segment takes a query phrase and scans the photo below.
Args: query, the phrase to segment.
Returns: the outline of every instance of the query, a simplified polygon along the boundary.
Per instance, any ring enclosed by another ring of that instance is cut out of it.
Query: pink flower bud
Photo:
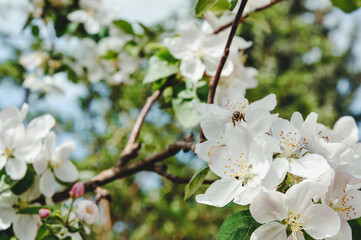
[[[83,183],[82,182],[79,182],[75,183],[71,189],[70,194],[72,197],[77,198],[78,198],[84,195],[85,189],[85,187]]]
[[[43,219],[47,218],[50,214],[50,210],[46,208],[42,208],[38,210],[40,211],[38,212],[41,219]]]

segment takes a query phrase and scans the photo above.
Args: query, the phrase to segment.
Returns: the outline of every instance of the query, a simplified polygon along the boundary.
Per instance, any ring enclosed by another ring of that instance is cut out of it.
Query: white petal
[[[96,19],[92,18],[88,18],[86,22],[84,24],[85,29],[87,32],[87,33],[91,34],[95,34],[99,33],[100,29],[101,29],[101,25],[100,24]]]
[[[99,210],[96,204],[93,202],[89,200],[80,200],[82,201],[77,202],[76,206],[77,210],[76,212],[79,219],[86,222],[88,224],[92,224],[98,221],[100,215]]]
[[[330,169],[330,167],[326,160],[323,156],[316,154],[306,154],[306,155],[298,159],[292,159],[290,163],[290,167],[289,172],[295,175],[306,178],[317,179],[324,173]]]
[[[26,132],[27,136],[36,139],[41,139],[46,137],[52,127],[54,127],[55,123],[55,120],[51,115],[47,114],[42,116],[41,116],[32,120],[29,124],[26,130]]]
[[[257,109],[264,109],[268,111],[271,111],[276,107],[277,103],[276,95],[274,94],[270,94],[265,97],[261,99],[250,104],[250,109],[254,110]]]
[[[77,180],[78,178],[78,171],[74,164],[70,161],[66,161],[58,167],[55,167],[54,169],[54,173],[56,177],[60,180],[64,182],[73,182]]]
[[[175,58],[180,59],[190,58],[194,57],[194,55],[192,51],[192,47],[190,43],[189,43],[183,39],[179,38],[168,38],[164,40],[165,47],[166,46],[169,50],[170,52]]]
[[[333,131],[340,139],[343,143],[348,144],[353,144],[357,142],[358,140],[358,128],[356,122],[354,118],[350,116],[346,116],[342,117],[335,123]]]
[[[261,189],[261,181],[258,177],[254,177],[253,179],[248,181],[246,185],[244,185],[238,195],[235,197],[234,202],[240,205],[246,205],[250,204],[259,193]]]
[[[58,146],[54,154],[54,161],[57,162],[62,162],[69,159],[70,156],[76,145],[75,146],[75,142],[71,141],[65,141],[67,142],[63,142],[60,146]]]
[[[53,174],[49,169],[45,171],[42,176],[41,176],[39,185],[40,191],[44,196],[48,197],[52,197],[56,190],[56,182]]]
[[[345,220],[349,220],[359,218],[361,215],[361,191],[357,190],[347,190],[345,194],[340,196],[339,201],[345,201],[345,203],[343,206],[347,209],[344,211],[340,211],[338,212],[340,216],[342,216]]]
[[[234,179],[220,179],[222,180],[218,180],[211,184],[211,186],[206,190],[205,194],[200,194],[196,196],[196,202],[201,203],[218,207],[222,207],[232,201],[237,194],[238,191],[241,186],[242,182],[238,180]]]
[[[313,198],[318,195],[321,195],[327,191],[328,187],[329,186],[324,184],[320,181],[305,181],[292,186],[286,193],[286,203],[288,207],[291,211],[298,212],[304,212],[306,208],[313,204],[312,199]]]
[[[307,222],[303,223],[303,227],[308,234],[312,237],[316,239],[321,239],[335,235],[339,231],[340,227],[340,218],[334,210],[328,206],[320,204],[313,204],[304,211],[304,215],[306,216]]]
[[[277,189],[279,184],[284,180],[286,175],[289,168],[289,161],[284,158],[276,158],[272,163],[271,167],[262,182],[262,184],[267,190],[272,191],[276,190]]]
[[[17,158],[13,158],[8,160],[5,166],[6,173],[10,176],[11,179],[15,180],[19,180],[23,178],[25,176],[27,168],[27,165],[25,161]]]
[[[209,163],[210,159],[210,150],[218,145],[215,141],[207,140],[207,141],[197,144],[196,145],[196,149],[195,151],[198,157],[204,161],[208,163]]]
[[[302,115],[298,112],[294,112],[292,115],[291,119],[290,120],[291,123],[295,128],[300,129],[304,121]]]
[[[15,157],[28,162],[29,163],[33,162],[40,152],[42,147],[41,142],[37,140],[27,139],[23,139],[20,141],[16,142],[16,144],[14,154]]]
[[[44,152],[42,152],[38,155],[40,156],[34,160],[33,165],[34,169],[36,173],[36,174],[40,175],[41,174],[45,171],[48,166],[48,162]]]
[[[15,217],[15,210],[11,208],[1,207],[0,208],[0,230],[4,230],[9,228]]]
[[[54,145],[55,145],[56,137],[56,136],[54,132],[50,132],[46,138],[45,137],[44,144],[47,158],[50,159],[52,158]]]
[[[288,210],[285,205],[285,195],[279,192],[271,192],[261,191],[257,197],[256,196],[250,206],[250,211],[253,217],[257,222],[261,223],[265,223],[276,220],[282,221],[288,217]]]
[[[352,232],[351,228],[347,222],[346,220],[341,219],[340,225],[340,229],[338,233],[334,236],[325,239],[328,240],[352,240]]]
[[[246,116],[247,126],[251,134],[254,135],[261,133],[265,133],[269,131],[272,119],[271,114],[267,111],[263,109],[258,109],[254,110],[250,110],[247,114]]]
[[[3,155],[0,155],[0,170],[3,169],[4,165],[5,167],[7,157]]]
[[[253,232],[251,236],[251,240],[284,240],[287,238],[286,231],[286,225],[283,225],[277,222],[271,222],[263,225],[258,228]]]
[[[87,21],[87,20],[89,17],[87,12],[83,10],[78,10],[74,11],[69,14],[68,15],[68,19],[73,22],[79,22],[83,23],[83,22]]]
[[[37,232],[37,222],[34,216],[25,214],[20,214],[16,216],[16,219],[13,224],[13,230],[15,234],[16,237],[20,240],[34,240],[36,236]]]
[[[182,60],[180,66],[180,72],[187,78],[194,82],[196,82],[201,79],[203,75],[205,70],[205,66],[204,65],[199,58],[186,58]]]

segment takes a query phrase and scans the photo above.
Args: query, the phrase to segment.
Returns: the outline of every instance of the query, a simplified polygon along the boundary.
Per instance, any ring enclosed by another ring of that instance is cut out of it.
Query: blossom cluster
[[[276,96],[271,94],[251,104],[237,89],[228,89],[219,105],[194,102],[194,107],[201,117],[201,126],[207,141],[196,145],[196,151],[199,157],[208,163],[209,167],[220,179],[214,182],[205,193],[196,196],[196,202],[221,207],[231,202],[241,205],[249,205],[250,211],[254,219],[263,225],[254,231],[251,240],[284,239],[304,239],[304,232],[316,239],[352,239],[351,229],[347,221],[361,216],[361,191],[357,190],[361,179],[360,156],[361,146],[358,142],[358,130],[355,120],[347,115],[339,119],[331,129],[322,124],[317,122],[318,115],[314,113],[309,114],[305,120],[300,113],[295,112],[289,120],[281,118],[276,114],[269,113],[276,107]]]
[[[209,76],[213,77],[217,71],[218,65],[223,54],[224,48],[230,31],[222,31],[215,34],[215,30],[221,26],[229,22],[232,17],[226,16],[218,18],[210,12],[205,13],[205,20],[201,27],[192,22],[187,23],[182,26],[179,33],[179,37],[171,38],[166,38],[164,41],[165,45],[173,56],[180,60],[180,72],[188,81],[195,82],[199,81],[204,76]],[[223,95],[227,88],[235,88],[244,93],[246,89],[255,88],[258,84],[256,79],[254,78],[258,73],[256,69],[244,66],[243,57],[239,52],[252,46],[252,42],[244,40],[242,37],[236,36],[230,49],[229,57],[226,62],[221,75],[221,80],[217,90],[216,102],[221,100],[221,95]]]
[[[26,117],[28,109],[28,105],[24,104],[20,110],[15,107],[8,107],[0,111],[0,175],[1,179],[0,206],[0,230],[8,229],[12,224],[14,233],[20,240],[27,239],[34,239],[39,225],[39,217],[36,215],[22,214],[23,210],[28,208],[34,206],[33,201],[44,195],[49,201],[58,187],[58,183],[70,183],[76,181],[78,177],[78,171],[74,164],[68,159],[75,146],[74,142],[68,141],[64,142],[54,149],[55,141],[55,133],[51,131],[55,124],[55,120],[50,114],[45,114],[30,121],[26,127],[23,122]]]

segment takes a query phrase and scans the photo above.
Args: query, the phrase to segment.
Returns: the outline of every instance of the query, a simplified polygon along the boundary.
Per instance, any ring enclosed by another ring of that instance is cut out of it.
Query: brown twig
[[[109,169],[105,170],[101,172],[95,177],[90,181],[84,183],[86,192],[93,192],[98,186],[102,186],[115,180],[118,179],[124,178],[133,174],[144,170],[148,170],[151,166],[168,158],[168,157],[173,156],[181,150],[187,151],[194,150],[194,144],[188,141],[194,138],[187,138],[187,139],[180,141],[170,145],[166,148],[158,153],[144,159],[131,164],[126,166],[123,166],[119,164]],[[69,194],[70,188],[63,191],[56,193],[52,198],[54,202],[60,202],[68,198],[69,198]],[[38,202],[42,199],[38,199],[33,202]]]
[[[285,0],[275,0],[270,3],[262,7],[256,9],[252,12],[256,12],[261,11],[265,9],[270,7],[279,2],[283,1]],[[215,30],[214,30],[213,34],[217,34],[226,29],[230,27],[231,27],[233,22],[230,22],[220,27]],[[241,20],[240,19],[240,23],[244,22],[245,21],[245,17],[246,18],[251,14],[246,14],[248,15],[243,16]]]
[[[209,104],[213,104],[217,86],[224,66],[227,60],[229,54],[229,50],[234,37],[240,21],[241,19],[242,14],[247,3],[247,0],[242,0],[241,4],[234,20],[232,23],[232,27],[225,47],[224,50],[223,55],[218,66],[217,71],[213,79],[211,80],[207,103]],[[206,140],[203,132],[202,129],[200,133],[200,137],[199,141],[202,142]]]
[[[163,164],[159,164],[149,169],[148,170],[156,173],[164,177],[174,183],[179,184],[184,184],[189,183],[190,179],[191,178],[185,178],[170,174],[167,171],[167,166]],[[203,184],[211,184],[215,181],[211,180],[204,180]]]
[[[164,84],[161,88],[154,92],[151,96],[147,98],[146,102],[137,118],[136,122],[133,128],[127,143],[119,159],[119,163],[121,166],[125,166],[128,162],[131,159],[137,156],[137,153],[140,148],[140,144],[136,143],[136,141],[139,136],[141,129],[142,126],[146,117],[146,116],[151,108],[152,104],[158,99],[165,88],[167,84]]]

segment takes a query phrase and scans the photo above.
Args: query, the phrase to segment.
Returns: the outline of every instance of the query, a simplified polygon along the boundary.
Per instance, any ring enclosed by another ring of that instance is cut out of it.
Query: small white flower
[[[227,38],[227,33],[220,33],[216,35],[210,34],[201,30],[198,26],[193,23],[188,23],[182,26],[179,35],[181,36],[174,38],[167,38],[164,42],[166,46],[174,57],[181,60],[180,71],[186,78],[194,82],[200,80],[205,72],[213,77],[217,70],[219,62],[222,56]],[[250,47],[252,43],[246,41],[239,37],[234,39],[235,43],[231,47],[230,51],[236,51]],[[233,71],[234,66],[231,60],[227,60],[222,72],[222,76],[227,76]]]
[[[45,196],[50,197],[55,193],[56,189],[56,181],[55,177],[64,182],[73,182],[77,180],[78,176],[78,171],[73,163],[70,161],[68,159],[71,153],[75,147],[75,143],[70,141],[62,143],[61,145],[56,148],[54,153],[53,149],[55,142],[55,134],[51,131],[46,138],[44,144],[42,152],[33,164],[35,170],[37,174],[41,175],[40,180],[40,190]]]
[[[81,200],[77,202],[76,207],[76,213],[79,219],[87,223],[88,224],[93,224],[97,222],[99,218],[100,215],[99,210],[96,204],[93,202],[89,200]]]
[[[80,5],[82,9],[71,12],[68,16],[68,20],[75,22],[83,23],[86,31],[90,34],[95,34],[99,33],[102,27],[106,27],[110,25],[114,17],[114,13],[105,10],[102,5],[102,1],[98,0],[80,0]]]

